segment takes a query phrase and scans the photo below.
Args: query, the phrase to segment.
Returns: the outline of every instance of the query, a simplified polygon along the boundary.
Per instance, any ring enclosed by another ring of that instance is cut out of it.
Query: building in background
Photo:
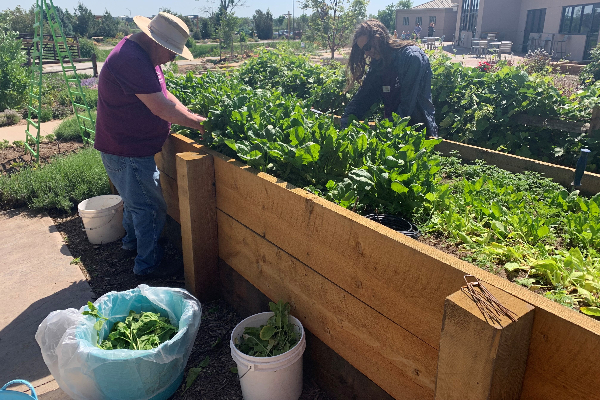
[[[553,55],[557,58],[564,58],[577,61],[587,60],[591,49],[597,45],[600,31],[600,2],[590,3],[573,2],[573,0],[461,0],[462,4],[459,8],[457,34],[462,39],[485,36],[489,32],[496,32],[498,40],[508,40],[513,42],[513,51],[521,53],[540,48]]]
[[[456,31],[457,19],[457,11],[458,5],[452,3],[460,0],[434,0],[409,9],[400,9],[396,11],[396,29],[399,35],[402,31],[412,33],[418,23],[422,27],[421,38],[427,36],[427,29],[432,21],[435,25],[434,37],[444,37],[444,41],[452,41]]]
[[[555,57],[579,61],[588,60],[590,52],[599,42],[600,28],[600,2],[587,2],[579,0],[452,0],[434,0],[408,10],[396,10],[396,25],[398,32],[408,31],[412,32],[416,23],[420,21],[424,32],[432,19],[436,21],[436,36],[445,35],[445,41],[454,40],[459,46],[470,47],[472,38],[485,38],[490,33],[495,33],[495,40],[513,42],[513,52],[525,54],[528,50],[543,49]]]

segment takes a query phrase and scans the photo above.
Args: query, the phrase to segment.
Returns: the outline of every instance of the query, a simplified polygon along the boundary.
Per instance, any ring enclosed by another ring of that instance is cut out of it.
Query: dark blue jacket
[[[431,89],[432,73],[428,57],[418,46],[409,46],[396,50],[390,62],[390,66],[386,69],[383,59],[371,60],[368,72],[361,86],[351,101],[347,106],[342,117],[342,128],[348,127],[348,117],[352,115],[361,120],[374,103],[383,101],[385,110],[384,117],[391,118],[393,112],[402,117],[411,117],[410,125],[423,123],[427,130],[427,136],[437,137],[438,128],[435,122],[435,110],[432,102]]]

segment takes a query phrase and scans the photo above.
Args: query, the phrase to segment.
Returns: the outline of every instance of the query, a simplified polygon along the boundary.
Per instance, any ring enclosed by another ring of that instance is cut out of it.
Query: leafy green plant
[[[169,323],[169,319],[153,312],[145,312],[137,313],[131,309],[124,322],[116,322],[113,326],[107,338],[98,346],[105,350],[123,349],[136,350],[150,350],[169,340],[174,337],[177,332],[177,328]]]
[[[153,312],[145,312],[137,313],[131,309],[124,322],[119,321],[114,324],[107,338],[95,346],[105,350],[125,349],[134,350],[150,350],[171,339],[177,333],[177,328],[169,323],[169,319]],[[83,315],[95,317],[96,321],[93,328],[99,333],[108,319],[100,314],[97,308],[89,301],[87,302],[88,310],[83,311]]]
[[[54,130],[53,133],[57,140],[66,141],[75,141],[82,142],[82,137],[77,118],[75,116],[71,116],[62,121]],[[91,111],[92,116],[95,120],[96,116],[96,111]],[[86,120],[82,120],[85,124],[90,122]],[[92,135],[92,141],[95,136]],[[87,117],[87,113],[83,115]]]
[[[87,198],[110,193],[108,179],[98,151],[92,148],[87,148],[77,153],[66,156],[58,156],[49,163],[37,168],[28,168],[12,174],[0,176],[0,208],[5,209],[26,206],[35,210],[60,210],[69,211],[77,204]]]
[[[99,332],[102,328],[104,324],[108,319],[100,314],[97,308],[94,304],[89,301],[88,300],[87,307],[88,305],[88,310],[83,311],[83,315],[87,316],[91,316],[95,318],[97,320],[94,325],[94,329]]]
[[[243,353],[251,356],[260,357],[273,357],[285,353],[296,345],[299,340],[295,331],[295,325],[289,322],[290,305],[280,300],[277,304],[270,302],[269,306],[274,315],[268,319],[267,324],[259,327],[246,327],[240,339],[235,341],[236,347]]]
[[[27,95],[28,82],[27,69],[21,66],[25,61],[25,55],[21,50],[21,42],[17,38],[17,32],[11,30],[10,26],[11,22],[10,14],[6,14],[9,20],[0,19],[0,111],[13,108],[19,108],[24,102]]]
[[[600,80],[600,44],[593,48],[590,52],[590,62],[584,66],[579,75],[579,80],[583,85],[588,86],[599,80]]]
[[[537,73],[528,74],[524,69],[499,62],[490,72],[484,73],[475,68],[465,67],[450,61],[450,57],[435,54],[432,58],[432,95],[441,136],[447,139],[561,165],[573,167],[582,147],[592,150],[587,169],[594,172],[600,164],[598,157],[599,142],[584,134],[521,125],[515,116],[523,114],[570,121],[583,121],[590,119],[592,108],[600,103],[599,94],[600,86],[594,85],[569,97],[564,96],[553,84],[553,77]]]

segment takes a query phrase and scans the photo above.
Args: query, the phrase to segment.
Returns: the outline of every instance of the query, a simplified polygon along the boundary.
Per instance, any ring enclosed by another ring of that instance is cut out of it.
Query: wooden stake
[[[460,400],[519,399],[523,382],[533,322],[534,307],[505,292],[490,285],[487,288],[494,298],[513,313],[511,317],[500,315],[495,318],[490,319],[465,291],[458,291],[447,297],[445,307],[439,354],[435,398],[439,400]]]
[[[190,292],[200,300],[205,301],[216,298],[218,293],[218,248],[214,164],[212,155],[201,155],[197,153],[186,152],[177,154],[176,160],[179,207],[186,288]]]

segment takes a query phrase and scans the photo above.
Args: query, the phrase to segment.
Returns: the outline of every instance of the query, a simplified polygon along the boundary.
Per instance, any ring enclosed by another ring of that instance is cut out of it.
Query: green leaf
[[[206,356],[204,360],[198,365],[198,367],[203,368],[207,367],[210,361],[210,360],[209,356]]]
[[[409,189],[398,181],[393,181],[391,184],[391,189],[400,194],[408,192]]]
[[[260,332],[260,338],[263,340],[267,340],[271,338],[276,331],[276,328],[272,326],[267,325],[263,327]]]
[[[537,231],[537,234],[539,238],[542,238],[550,233],[550,231],[549,227],[545,226],[541,226]]]
[[[516,270],[522,269],[521,265],[517,263],[511,262],[509,262],[505,264],[504,267],[507,271],[512,272]]]
[[[196,379],[202,370],[202,368],[190,368],[187,375],[186,379],[186,383],[184,391],[188,389],[193,383]]]
[[[583,313],[590,316],[600,317],[600,308],[598,307],[581,307],[580,309],[582,313]]]

